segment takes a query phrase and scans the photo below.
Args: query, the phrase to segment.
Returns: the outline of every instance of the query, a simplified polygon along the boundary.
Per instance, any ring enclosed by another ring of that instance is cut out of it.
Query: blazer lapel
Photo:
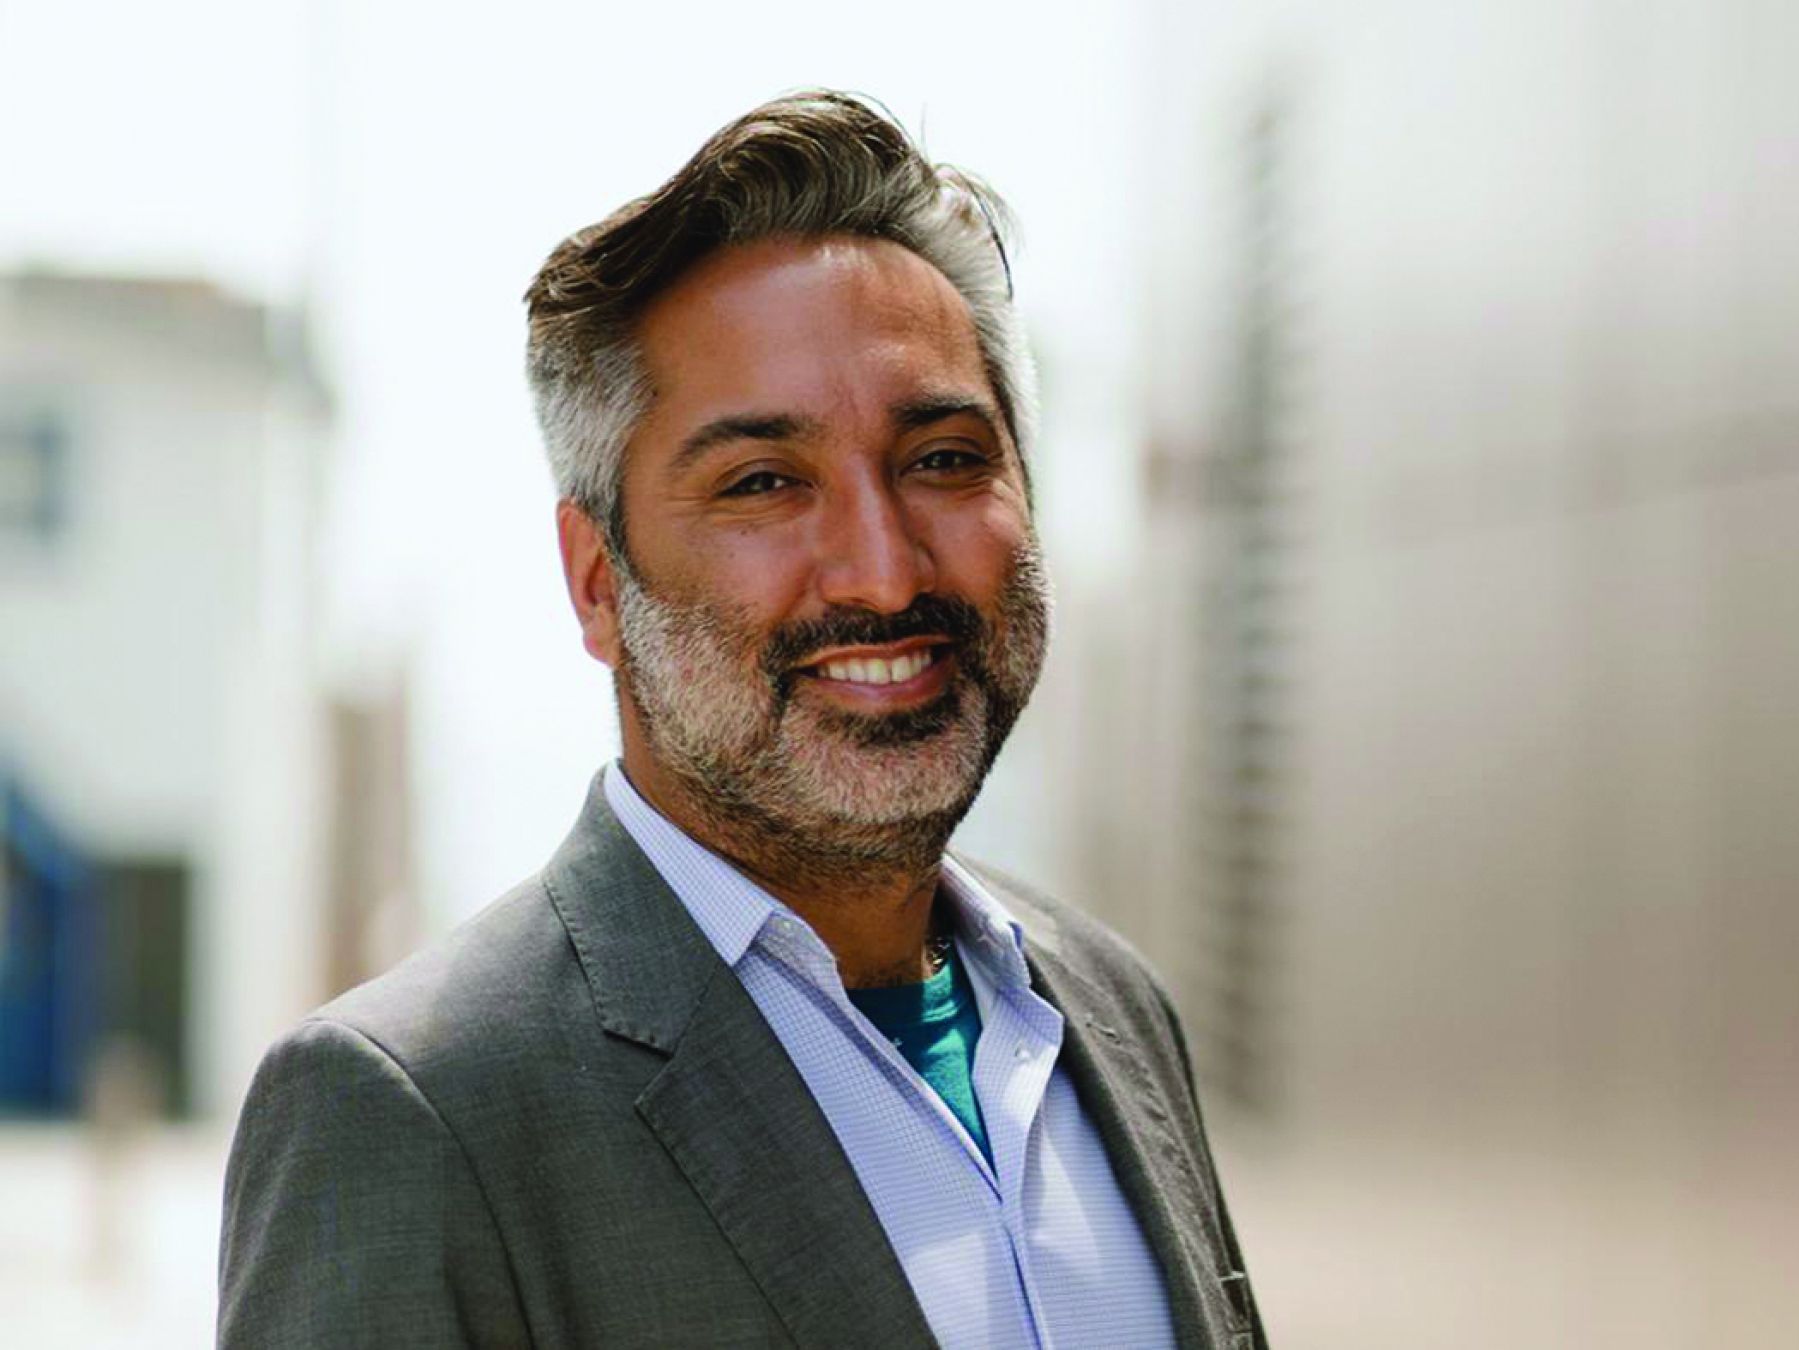
[[[800,1344],[822,1347],[872,1343],[928,1346],[934,1343],[916,1298],[835,1135],[779,1043],[742,987],[721,964],[675,1055],[637,1102],[639,1114],[659,1136]]]
[[[597,777],[580,822],[546,872],[547,883],[582,964],[602,1027],[669,1055],[669,1061],[638,1098],[635,1110],[666,1148],[798,1344],[818,1348],[867,1343],[931,1347],[935,1342],[907,1279],[834,1133],[760,1010],[608,807]]]

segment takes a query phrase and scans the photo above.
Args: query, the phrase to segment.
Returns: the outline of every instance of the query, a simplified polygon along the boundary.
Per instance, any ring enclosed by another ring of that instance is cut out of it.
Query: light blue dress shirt
[[[938,1340],[949,1350],[1173,1346],[1172,1330],[1160,1270],[1117,1183],[1101,1141],[1056,1062],[1064,1030],[1061,1015],[1031,989],[1020,926],[968,871],[946,856],[940,892],[952,905],[959,952],[971,977],[982,1021],[973,1078],[994,1157],[991,1167],[954,1114],[847,999],[831,952],[799,916],[654,810],[613,763],[603,778],[609,805],[754,1000],[811,1091],[847,1156]]]

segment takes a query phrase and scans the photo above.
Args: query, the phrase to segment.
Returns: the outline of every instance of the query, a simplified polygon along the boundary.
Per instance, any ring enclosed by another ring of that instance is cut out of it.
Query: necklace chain
[[[948,959],[953,947],[953,938],[950,934],[942,932],[933,932],[927,937],[926,952],[931,976],[940,973]]]

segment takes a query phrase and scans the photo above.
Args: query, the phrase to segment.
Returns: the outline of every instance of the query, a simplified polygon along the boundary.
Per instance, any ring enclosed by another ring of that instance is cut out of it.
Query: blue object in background
[[[86,1064],[101,1023],[103,988],[103,949],[95,868],[88,857],[68,841],[10,778],[0,785],[0,838],[5,856],[4,894],[0,896],[0,1112],[70,1116],[80,1109]]]

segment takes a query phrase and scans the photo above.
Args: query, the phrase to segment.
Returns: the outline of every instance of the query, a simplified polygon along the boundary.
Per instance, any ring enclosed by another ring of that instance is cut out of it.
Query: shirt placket
[[[1012,983],[998,989],[976,1050],[975,1087],[981,1103],[996,1167],[1001,1217],[1038,1344],[1048,1350],[1052,1347],[1032,1258],[1025,1191],[1030,1153],[1061,1040],[1061,1015],[1022,984]]]

